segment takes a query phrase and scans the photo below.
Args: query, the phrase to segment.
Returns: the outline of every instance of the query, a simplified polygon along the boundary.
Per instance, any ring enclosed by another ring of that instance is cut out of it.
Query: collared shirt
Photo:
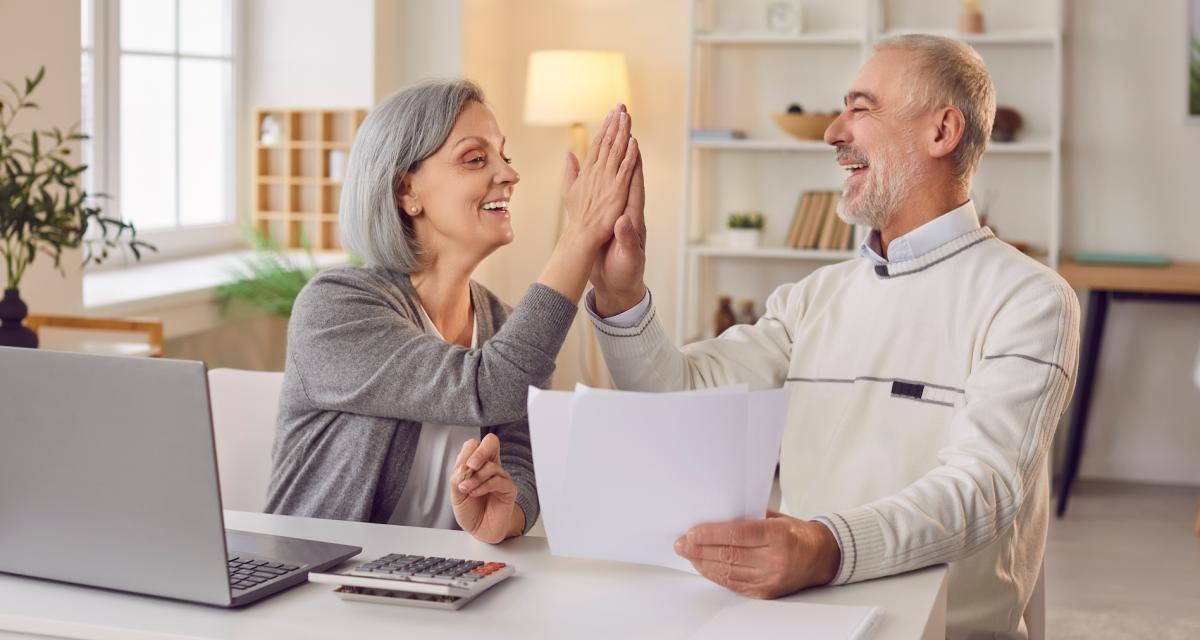
[[[965,234],[980,228],[979,220],[972,201],[968,201],[962,205],[893,240],[889,245],[887,250],[888,258],[882,257],[881,239],[879,230],[872,229],[859,247],[859,253],[876,265],[883,265],[915,259]]]

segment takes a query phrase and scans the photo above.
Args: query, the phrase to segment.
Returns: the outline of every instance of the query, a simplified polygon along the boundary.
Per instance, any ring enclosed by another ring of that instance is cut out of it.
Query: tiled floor
[[[1065,519],[1051,521],[1046,559],[1047,637],[1053,640],[1127,638],[1200,639],[1200,539],[1193,531],[1200,488],[1188,488],[1080,481],[1074,488]]]

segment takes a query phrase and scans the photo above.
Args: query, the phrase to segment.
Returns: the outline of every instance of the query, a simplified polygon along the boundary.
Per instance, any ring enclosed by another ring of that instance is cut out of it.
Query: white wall
[[[39,110],[23,112],[15,124],[17,132],[56,126],[67,129],[81,120],[80,45],[80,6],[76,0],[55,0],[44,2],[31,2],[27,0],[0,0],[0,78],[23,88],[23,77],[35,75],[39,66],[46,65],[46,76],[32,98],[41,105]],[[66,273],[65,277],[53,268],[45,255],[40,256],[25,274],[20,290],[32,313],[74,313],[80,309],[82,298],[81,254],[76,250],[64,254],[62,264]],[[0,91],[8,92],[0,84]]]
[[[245,100],[247,107],[360,107],[372,104],[374,96],[374,0],[250,0],[245,3],[244,78]]]
[[[1125,251],[1163,253],[1176,260],[1200,261],[1200,122],[1185,122],[1187,65],[1187,0],[1132,2],[1125,0],[1078,0],[1067,3],[1064,235],[1067,253],[1077,250]],[[1081,471],[1081,476],[1200,485],[1200,393],[1190,378],[1200,340],[1200,306],[1124,302],[1111,305]]]
[[[435,77],[458,77],[462,71],[461,39],[463,28],[463,0],[440,0],[436,2],[425,0],[376,0],[375,27],[375,103],[404,86],[423,79]]]

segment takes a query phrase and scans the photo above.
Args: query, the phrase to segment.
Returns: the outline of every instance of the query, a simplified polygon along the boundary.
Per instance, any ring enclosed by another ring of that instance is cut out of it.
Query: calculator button
[[[443,576],[434,576],[414,575],[409,579],[414,582],[443,585],[450,585],[453,579]]]

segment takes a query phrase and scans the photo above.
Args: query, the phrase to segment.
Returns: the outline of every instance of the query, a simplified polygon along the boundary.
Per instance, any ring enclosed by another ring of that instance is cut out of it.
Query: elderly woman
[[[289,327],[287,359],[274,449],[267,512],[462,530],[489,544],[526,532],[539,515],[526,412],[527,387],[546,385],[595,260],[616,228],[629,229],[627,211],[639,210],[643,198],[639,156],[623,106],[610,112],[585,159],[568,158],[564,189],[568,223],[542,274],[513,310],[470,277],[485,257],[513,240],[509,204],[519,178],[504,150],[505,139],[479,88],[468,80],[428,82],[399,91],[378,105],[363,122],[351,151],[339,212],[343,244],[366,265],[327,270],[314,278],[297,298]]]

